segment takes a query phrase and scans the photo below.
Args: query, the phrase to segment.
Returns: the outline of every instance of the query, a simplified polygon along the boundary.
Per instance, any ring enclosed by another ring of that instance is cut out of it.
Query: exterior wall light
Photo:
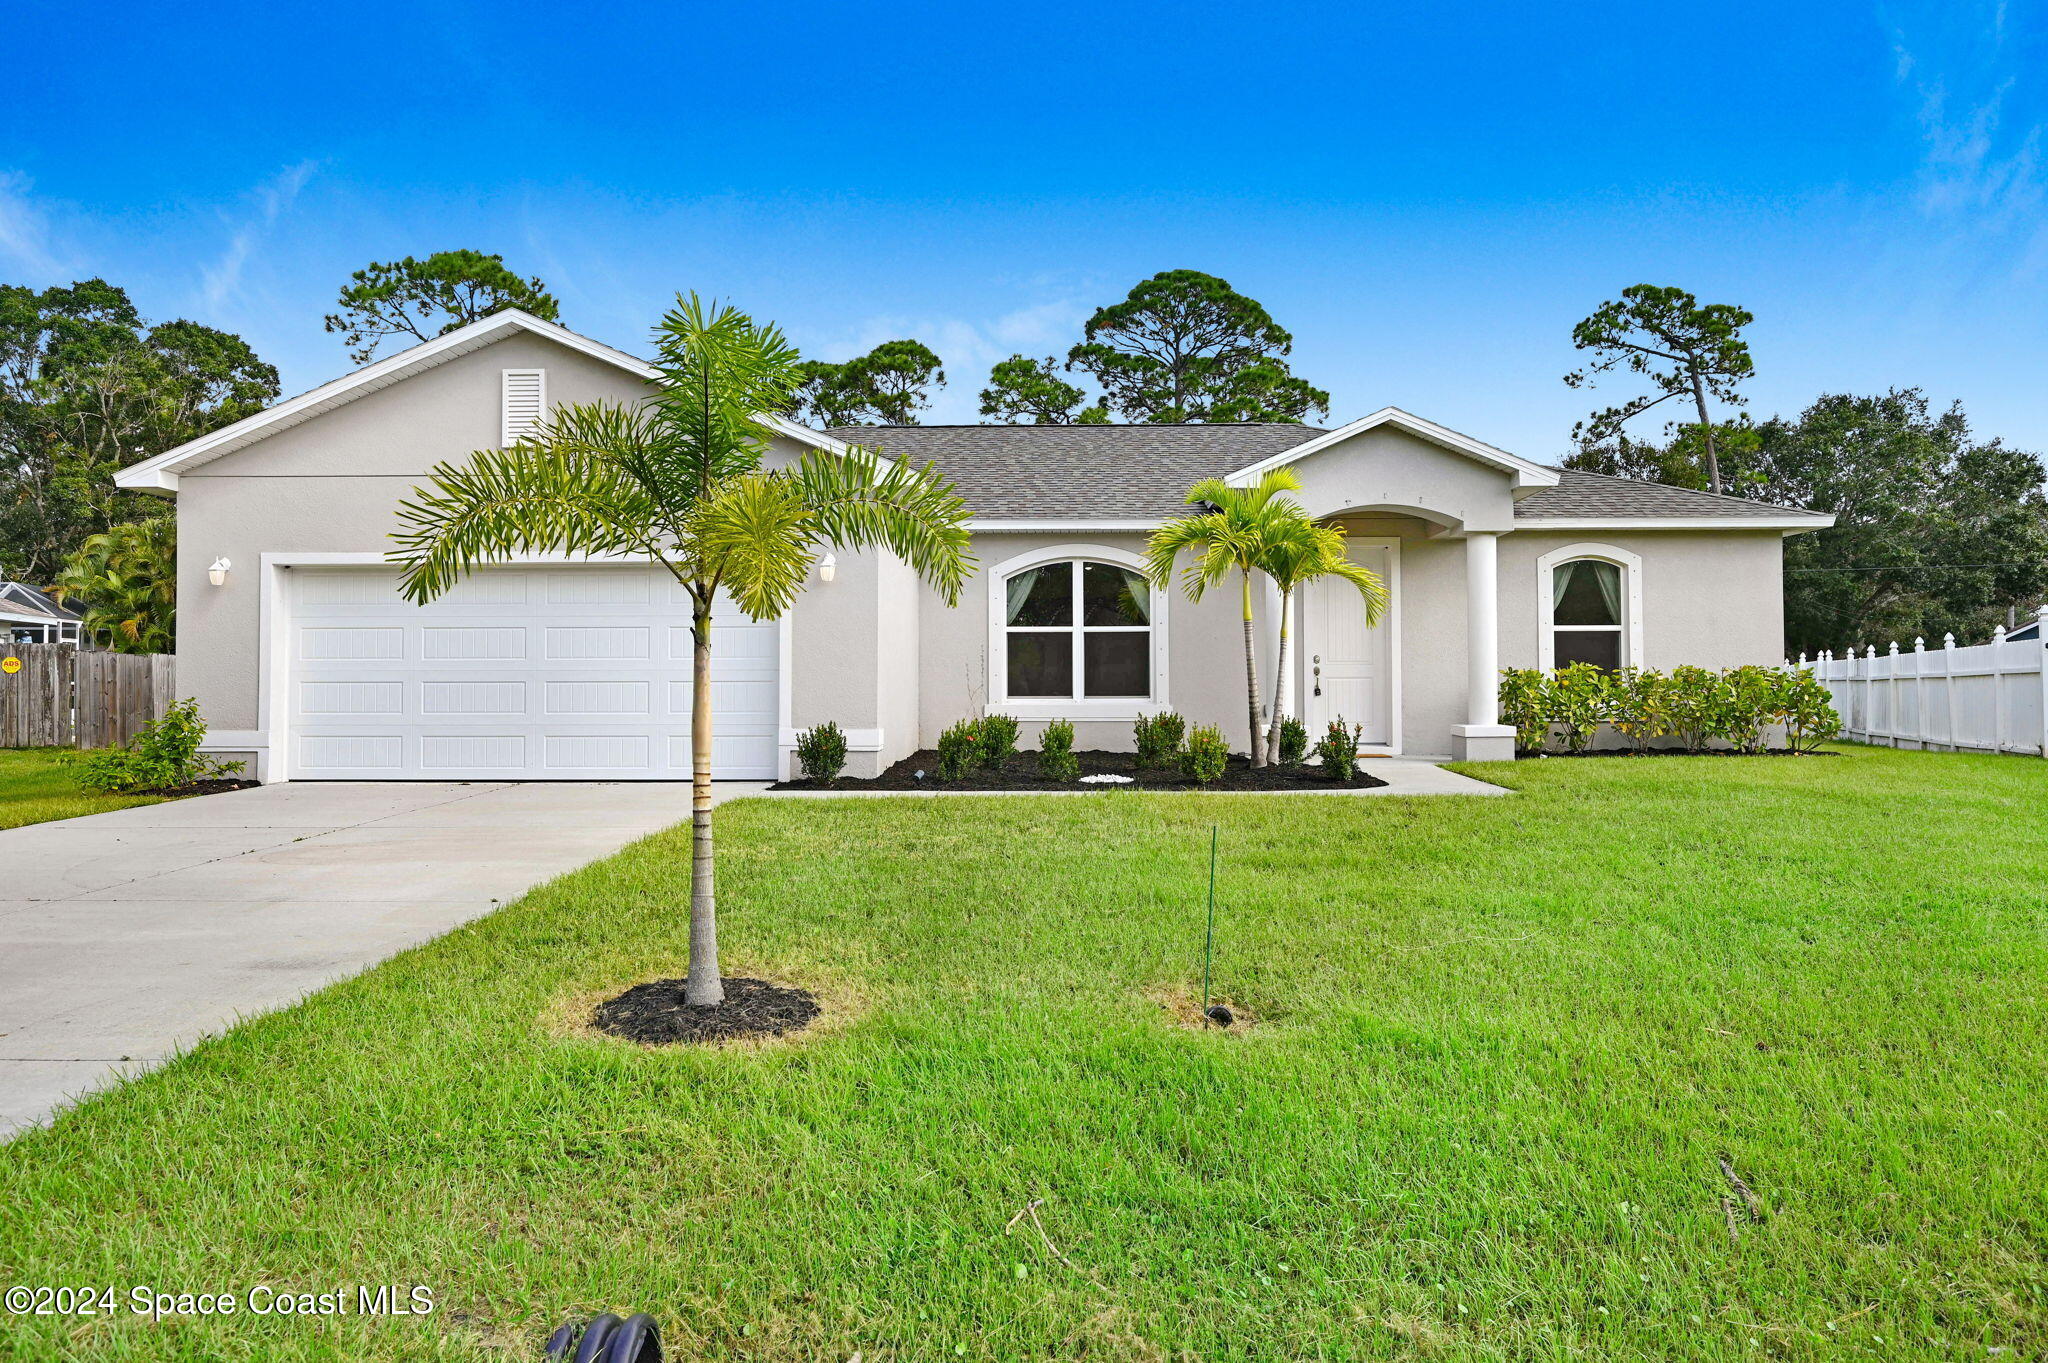
[[[227,557],[220,557],[210,564],[207,571],[210,584],[217,587],[224,585],[231,563]]]
[[[818,575],[821,582],[828,583],[834,581],[836,574],[836,557],[828,551],[818,562]]]

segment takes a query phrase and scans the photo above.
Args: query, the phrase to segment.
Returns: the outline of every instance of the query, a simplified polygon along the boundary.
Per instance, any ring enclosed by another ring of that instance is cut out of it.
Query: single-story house
[[[0,581],[0,642],[29,643],[79,643],[83,618],[81,612],[40,590],[20,582]]]
[[[1392,609],[1370,629],[1352,587],[1312,588],[1300,599],[1287,704],[1317,729],[1330,717],[1361,723],[1371,751],[1507,758],[1512,733],[1497,722],[1497,668],[1565,663],[1725,666],[1781,659],[1781,538],[1831,523],[1827,516],[1647,483],[1555,470],[1391,406],[1328,431],[1298,425],[950,426],[814,430],[774,417],[770,464],[858,443],[940,469],[969,504],[977,576],[952,608],[887,552],[839,553],[820,560],[809,587],[786,618],[757,623],[732,610],[715,620],[716,776],[753,780],[787,775],[798,731],[829,719],[848,732],[851,775],[871,774],[931,743],[946,725],[986,709],[1035,721],[1072,718],[1080,747],[1126,747],[1137,715],[1172,708],[1245,744],[1244,676],[1236,591],[1199,601],[1145,586],[1138,574],[1143,540],[1205,475],[1246,482],[1283,463],[1298,471],[1308,509],[1346,525],[1354,553],[1390,584]],[[540,556],[479,572],[425,608],[400,600],[386,556],[396,507],[437,463],[512,441],[552,405],[643,398],[656,372],[638,357],[511,310],[410,348],[121,472],[119,484],[176,498],[179,523],[179,678],[212,727],[210,749],[243,758],[261,779],[685,779],[689,772],[689,635],[681,589],[647,564]],[[1275,667],[1274,602],[1266,602],[1262,669]]]

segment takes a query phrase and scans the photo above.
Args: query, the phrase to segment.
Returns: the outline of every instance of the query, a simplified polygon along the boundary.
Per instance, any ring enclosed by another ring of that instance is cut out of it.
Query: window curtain
[[[1130,601],[1137,618],[1145,623],[1150,624],[1149,593],[1149,581],[1144,575],[1126,569],[1119,569]]]
[[[1581,559],[1560,566],[1553,571],[1553,614],[1566,595],[1574,575],[1583,571],[1591,574],[1612,622],[1618,625],[1622,623],[1621,604],[1621,571],[1618,565],[1597,560]]]
[[[1007,579],[1006,624],[1014,623],[1022,606],[1029,596],[1032,588],[1043,570],[1035,567],[1015,575]]]

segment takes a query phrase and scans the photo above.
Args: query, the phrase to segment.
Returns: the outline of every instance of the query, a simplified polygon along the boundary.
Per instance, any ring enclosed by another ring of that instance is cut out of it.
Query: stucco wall
[[[1301,500],[1315,514],[1333,513],[1348,508],[1396,508],[1424,514],[1456,528],[1505,531],[1512,528],[1513,501],[1506,472],[1393,428],[1379,426],[1319,451],[1294,466],[1303,487]]]

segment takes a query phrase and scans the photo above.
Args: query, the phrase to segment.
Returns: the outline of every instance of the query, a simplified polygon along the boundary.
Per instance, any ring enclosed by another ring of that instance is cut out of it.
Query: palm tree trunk
[[[717,946],[711,782],[712,743],[711,656],[711,612],[709,602],[699,602],[693,614],[692,773],[692,868],[688,970],[684,990],[685,1005],[712,1007],[722,1004],[724,996]]]
[[[1280,730],[1285,714],[1283,708],[1290,657],[1291,641],[1289,626],[1292,588],[1283,588],[1280,596],[1279,611],[1278,661],[1272,718],[1267,737],[1267,755],[1269,761],[1278,761],[1280,752]]]
[[[1250,573],[1245,571],[1241,573],[1241,606],[1248,692],[1249,734],[1249,756],[1253,767],[1262,767],[1266,764],[1259,682],[1256,671],[1253,608]]]

